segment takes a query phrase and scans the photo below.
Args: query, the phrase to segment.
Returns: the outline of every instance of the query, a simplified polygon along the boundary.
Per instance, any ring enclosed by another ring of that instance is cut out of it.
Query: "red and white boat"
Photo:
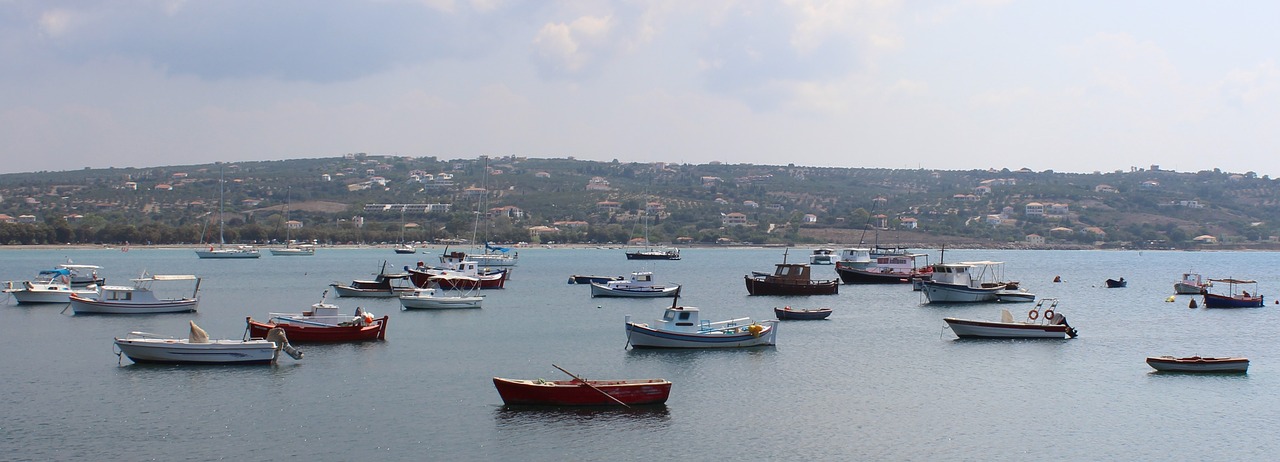
[[[474,289],[499,289],[503,288],[509,273],[507,269],[495,270],[481,270],[477,262],[469,260],[464,252],[452,252],[441,257],[442,261],[446,262],[444,267],[427,267],[421,260],[416,268],[404,267],[411,281],[416,287],[425,288],[437,285],[443,289],[461,290]]]
[[[1058,300],[1053,298],[1039,300],[1028,313],[1026,321],[1014,320],[1008,309],[1001,309],[1001,321],[986,321],[970,320],[947,317],[943,319],[959,338],[1075,338],[1079,333],[1067,323],[1064,315],[1055,312]],[[1043,306],[1049,301],[1048,307]]]
[[[1146,357],[1147,364],[1158,371],[1179,372],[1235,372],[1242,373],[1247,371],[1249,360],[1243,357],[1204,357],[1196,356],[1177,358],[1170,356],[1162,356],[1158,357]]]
[[[312,305],[311,310],[300,313],[270,313],[267,322],[256,321],[251,317],[245,318],[250,338],[264,338],[272,328],[281,328],[292,341],[301,343],[340,342],[349,342],[375,340],[384,340],[389,315],[378,318],[360,308],[356,308],[356,315],[340,314],[338,306],[322,302]]]

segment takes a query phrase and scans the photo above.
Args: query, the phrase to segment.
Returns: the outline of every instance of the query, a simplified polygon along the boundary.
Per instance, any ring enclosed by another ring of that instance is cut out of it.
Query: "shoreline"
[[[921,243],[909,243],[892,246],[923,251],[934,250],[1103,250],[1130,251],[1178,251],[1189,252],[1212,251],[1280,251],[1280,243],[1266,243],[1260,246],[1238,245],[1218,245],[1184,249],[1168,248],[1136,248],[1080,245],[1044,245],[1034,246],[1021,243],[1010,243],[995,245],[986,245],[970,242],[958,243],[948,243],[941,246]],[[208,247],[208,244],[121,245],[71,244],[58,245],[49,244],[31,245],[0,245],[0,250],[116,250],[127,251],[131,249],[170,250],[193,250]],[[699,244],[665,245],[659,247],[686,249],[763,249],[772,248],[811,249],[830,248],[834,249],[849,248],[868,248],[874,245],[858,244],[825,243],[821,244],[752,244],[748,245],[720,244]],[[516,251],[523,249],[600,249],[623,250],[633,246],[586,244],[533,244],[520,246],[510,245],[506,247]],[[318,249],[352,250],[357,249],[394,249],[398,244],[348,244],[326,245],[314,245]],[[470,247],[451,244],[430,244],[417,247],[426,250],[443,249],[447,247],[464,248]],[[280,245],[263,246],[253,245],[261,250],[284,247]]]

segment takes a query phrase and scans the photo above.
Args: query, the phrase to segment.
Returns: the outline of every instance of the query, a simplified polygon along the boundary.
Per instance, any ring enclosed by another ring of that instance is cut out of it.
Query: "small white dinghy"
[[[270,364],[275,362],[281,349],[295,359],[301,359],[304,354],[288,343],[284,331],[278,328],[270,329],[266,339],[249,339],[245,340],[225,339],[210,340],[205,332],[190,320],[191,335],[185,339],[179,339],[141,332],[132,332],[124,338],[116,338],[114,343],[118,351],[117,355],[123,354],[136,363],[199,364]]]

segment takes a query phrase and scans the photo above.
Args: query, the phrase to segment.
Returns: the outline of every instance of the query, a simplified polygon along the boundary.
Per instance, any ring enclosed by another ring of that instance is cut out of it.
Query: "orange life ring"
[[[1053,309],[1049,309],[1045,311],[1044,315],[1046,320],[1052,319],[1054,315],[1054,311]]]
[[[1033,309],[1028,312],[1028,318],[1033,321],[1037,320],[1039,317],[1039,313],[1037,310]]]

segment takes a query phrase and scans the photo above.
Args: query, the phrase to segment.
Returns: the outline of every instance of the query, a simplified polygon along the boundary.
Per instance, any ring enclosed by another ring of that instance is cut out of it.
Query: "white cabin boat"
[[[1200,274],[1196,273],[1183,273],[1180,281],[1174,283],[1175,294],[1190,294],[1197,295],[1202,293],[1212,286],[1212,282],[1204,280]]]
[[[198,303],[197,296],[201,279],[193,275],[145,275],[132,281],[136,284],[132,287],[120,286],[100,286],[95,294],[84,296],[73,294],[68,298],[75,314],[93,313],[98,314],[140,314],[186,312],[196,311]],[[195,281],[195,286],[191,297],[169,298],[160,298],[151,290],[152,283],[158,282]]]
[[[313,256],[315,253],[315,249],[314,245],[304,244],[295,247],[291,246],[283,248],[276,248],[270,249],[270,253],[274,256]]]
[[[625,316],[625,326],[629,345],[638,348],[732,348],[774,345],[776,336],[778,320],[753,321],[750,317],[739,318],[715,322],[701,320],[699,316],[699,308],[674,306],[666,309],[662,318],[655,321],[651,324],[631,322],[631,315]]]
[[[16,284],[12,281],[7,281],[3,292],[10,295],[20,304],[39,304],[43,303],[64,304],[69,302],[69,296],[74,293],[84,296],[95,294],[98,287],[93,285],[77,287],[70,283],[72,271],[62,267],[51,270],[43,270],[39,272],[35,279],[26,281]]]
[[[814,249],[810,255],[810,265],[831,265],[835,264],[837,257],[835,250],[828,248],[821,248],[819,249]]]
[[[948,317],[943,319],[959,338],[1055,338],[1060,339],[1068,337],[1075,338],[1078,334],[1076,330],[1067,324],[1065,316],[1055,311],[1058,303],[1058,299],[1043,299],[1028,311],[1026,320],[1015,320],[1007,309],[1001,309],[1001,321],[980,321]],[[1043,305],[1049,301],[1049,306]]]
[[[622,281],[608,281],[604,283],[591,283],[591,293],[593,297],[623,297],[646,298],[672,297],[676,296],[681,286],[677,284],[658,284],[654,282],[652,272],[643,271],[631,273],[630,279]]]
[[[420,288],[415,290],[410,294],[400,294],[399,299],[403,309],[466,309],[481,308],[485,295],[471,295],[467,294],[449,295],[435,288]]]
[[[923,292],[930,303],[953,303],[992,302],[998,300],[998,292],[1006,289],[1007,283],[998,282],[996,273],[1002,266],[1003,262],[979,261],[978,262],[946,263],[932,265],[933,271],[930,279],[920,281]]]
[[[217,247],[211,246],[206,250],[199,250],[195,251],[198,257],[202,259],[251,259],[260,257],[260,252],[252,246],[242,245],[231,247]]]

